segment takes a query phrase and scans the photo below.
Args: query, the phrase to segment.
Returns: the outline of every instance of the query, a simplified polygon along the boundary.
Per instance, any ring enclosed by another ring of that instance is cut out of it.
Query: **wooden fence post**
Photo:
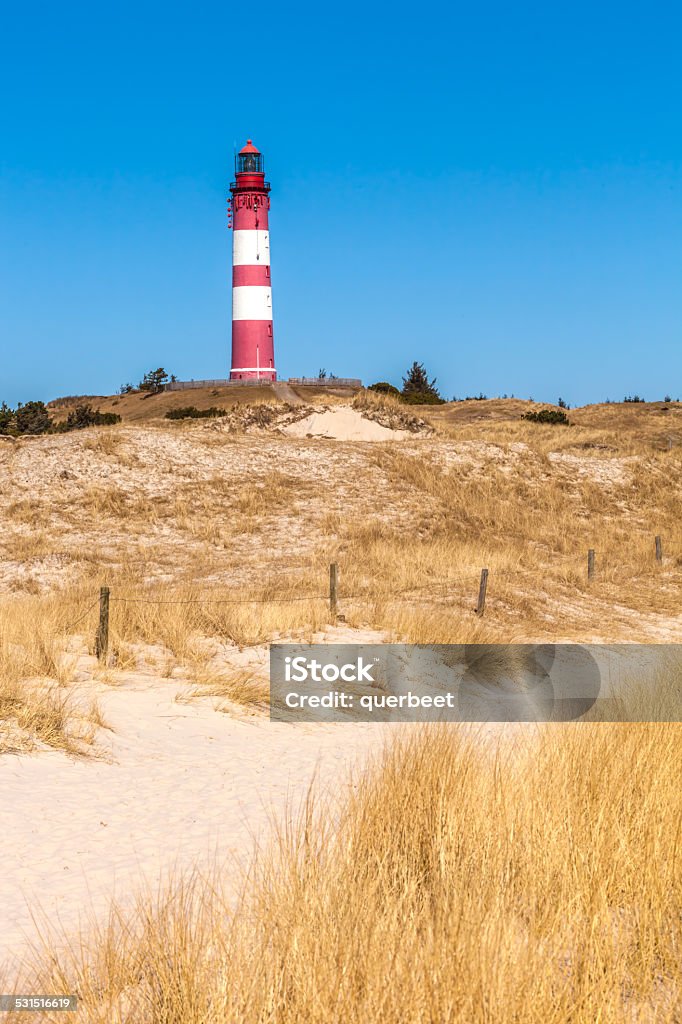
[[[656,561],[661,563],[663,558],[662,553],[662,545],[661,536],[657,535],[655,538],[655,543]]]
[[[109,587],[103,586],[100,590],[99,624],[96,636],[95,649],[98,660],[106,662],[109,644],[109,611],[110,591]]]
[[[592,580],[595,575],[595,549],[588,549],[588,580]]]
[[[476,611],[476,615],[482,615],[485,608],[487,588],[488,576],[489,572],[487,568],[483,568],[481,572],[478,600]]]
[[[338,615],[338,567],[337,563],[331,563],[329,569],[329,594],[331,622],[336,624]]]

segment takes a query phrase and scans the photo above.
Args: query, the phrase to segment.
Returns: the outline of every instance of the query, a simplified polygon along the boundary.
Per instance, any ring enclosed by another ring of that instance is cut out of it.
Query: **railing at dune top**
[[[277,383],[287,383],[291,385],[329,387],[362,387],[362,380],[354,378],[322,378],[300,377],[286,380],[274,381],[266,378],[242,380],[217,379],[182,381],[172,381],[159,386],[159,391],[174,391],[190,389],[233,387],[269,387]]]
[[[352,378],[343,378],[333,377],[319,378],[300,377],[296,378],[289,378],[287,383],[291,385],[306,386],[335,387],[353,387],[362,388],[362,382],[360,379]]]
[[[237,380],[220,379],[213,379],[209,380],[173,381],[160,386],[160,390],[167,391],[172,391],[213,387],[243,387],[247,385],[256,387],[263,386],[271,386],[273,381],[269,379]]]
[[[472,572],[451,576],[446,579],[403,589],[391,588],[388,594],[356,593],[342,593],[339,583],[339,570],[337,562],[329,565],[329,588],[326,594],[309,594],[263,597],[265,598],[212,596],[203,599],[177,600],[147,596],[124,596],[112,595],[110,587],[105,586],[100,589],[99,608],[99,622],[95,643],[98,660],[107,660],[109,641],[109,612],[111,603],[132,604],[138,603],[158,605],[230,605],[234,606],[290,604],[298,601],[307,602],[323,601],[329,603],[330,621],[335,624],[346,619],[339,611],[340,600],[393,604],[404,603],[416,606],[425,602],[432,604],[452,596],[450,591],[454,584],[478,582],[477,601],[471,612],[481,617],[485,611],[489,579],[536,575],[547,571],[539,569],[503,569],[491,571],[484,567],[478,575]],[[587,551],[586,576],[588,583],[593,583],[598,576],[597,554],[594,548]],[[653,553],[656,565],[663,566],[663,539],[658,535],[654,539]],[[67,633],[97,605],[97,600],[67,628]],[[563,561],[568,569],[570,563],[575,564],[575,556],[569,556]]]

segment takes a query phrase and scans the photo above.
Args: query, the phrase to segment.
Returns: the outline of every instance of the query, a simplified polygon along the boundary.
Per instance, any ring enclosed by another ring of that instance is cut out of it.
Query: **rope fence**
[[[315,593],[300,595],[253,597],[242,596],[233,598],[213,597],[173,600],[143,596],[126,596],[112,595],[110,587],[101,586],[99,600],[95,601],[67,628],[67,632],[80,622],[99,604],[99,621],[95,644],[98,660],[105,660],[108,656],[110,604],[141,604],[159,606],[196,606],[207,605],[230,606],[263,605],[287,605],[297,602],[329,602],[330,622],[346,621],[339,611],[340,600],[370,602],[381,604],[410,604],[431,603],[454,596],[450,589],[456,584],[468,584],[478,580],[477,606],[471,610],[480,617],[485,611],[489,580],[515,578],[541,574],[546,575],[548,570],[535,568],[481,569],[480,574],[469,572],[419,586],[412,586],[402,590],[393,588],[388,594],[366,592],[358,593],[341,593],[339,585],[339,570],[337,562],[329,565],[329,592],[324,594]],[[587,553],[586,577],[588,582],[593,582],[599,575],[597,552],[592,548]],[[655,536],[653,549],[656,565],[663,564],[663,546],[661,536]],[[569,556],[559,562],[559,566],[575,565],[575,556]]]

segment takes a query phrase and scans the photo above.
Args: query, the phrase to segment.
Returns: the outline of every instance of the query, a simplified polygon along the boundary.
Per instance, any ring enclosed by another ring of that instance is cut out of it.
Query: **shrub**
[[[32,401],[23,405],[20,403],[16,411],[15,417],[18,434],[42,434],[48,432],[52,424],[50,417],[44,403],[40,401]]]
[[[539,411],[530,411],[524,414],[523,418],[532,422],[554,425],[564,425],[569,426],[570,422],[564,411],[556,409],[543,409]]]
[[[369,386],[367,390],[383,394],[389,394],[399,398],[400,392],[398,388],[388,382],[380,381]]]
[[[19,405],[15,411],[3,402],[0,408],[0,433],[15,436],[50,433],[61,433],[92,426],[111,425],[121,422],[121,416],[110,412],[103,413],[86,403],[80,403],[68,413],[66,420],[57,424],[51,419],[44,403],[39,401],[34,401]]]
[[[412,392],[401,394],[401,399],[405,404],[412,405],[429,405],[444,404],[445,400],[438,395],[435,396],[427,393]]]
[[[227,415],[226,410],[221,408],[212,407],[202,410],[200,410],[193,406],[183,407],[171,410],[166,413],[165,418],[171,420],[178,420],[188,418],[196,419],[205,418],[213,418]]]
[[[78,429],[83,429],[91,426],[112,425],[121,422],[121,416],[112,412],[102,413],[99,409],[95,410],[88,404],[81,404],[68,413],[67,420],[59,424],[54,429],[58,432],[67,432]]]
[[[644,403],[645,399],[636,394],[632,396],[625,396],[623,400],[624,403]]]
[[[0,407],[0,434],[4,435],[15,436],[46,433],[51,430],[53,425],[46,407],[42,401],[32,401],[25,404],[19,403],[16,410],[12,409],[4,401]]]

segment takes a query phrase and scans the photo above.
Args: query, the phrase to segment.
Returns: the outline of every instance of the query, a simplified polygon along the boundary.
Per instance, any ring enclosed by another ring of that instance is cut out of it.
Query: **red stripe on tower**
[[[268,217],[270,184],[265,181],[262,155],[249,139],[236,158],[235,180],[230,187],[234,233],[233,246],[232,358],[230,378],[234,380],[276,379],[274,352],[270,271],[270,251]]]

